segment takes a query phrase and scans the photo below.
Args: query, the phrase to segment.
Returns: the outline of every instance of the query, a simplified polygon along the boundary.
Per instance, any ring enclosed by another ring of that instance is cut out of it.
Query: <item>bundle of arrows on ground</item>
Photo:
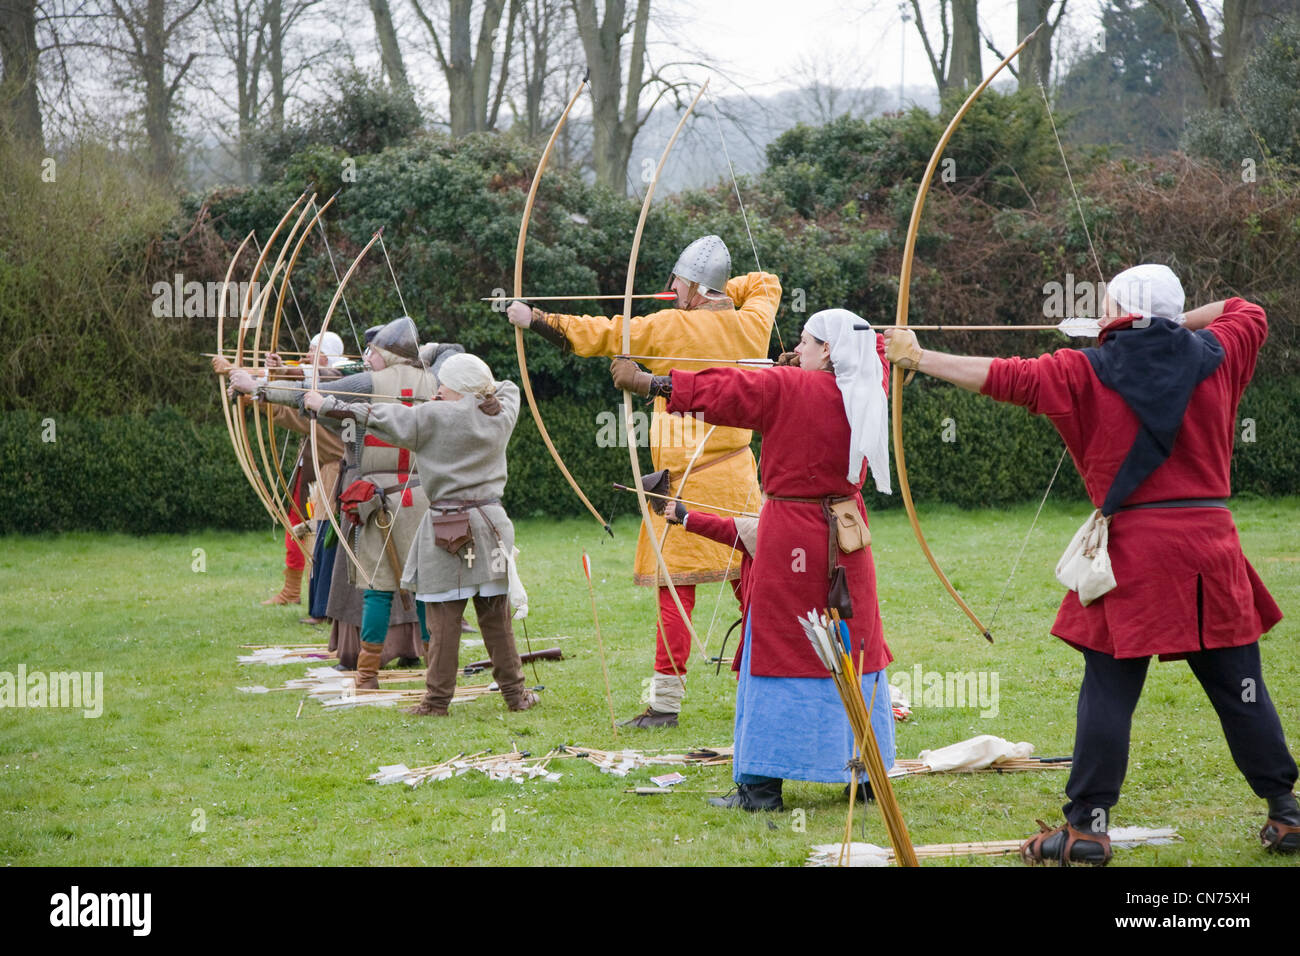
[[[870,843],[855,842],[849,845],[829,844],[814,846],[805,865],[814,867],[844,865],[844,859],[852,859],[849,865],[869,867],[886,866],[897,862],[894,852]],[[992,841],[923,845],[914,848],[915,856],[920,859],[947,858],[970,856],[1004,856],[1017,854],[1023,841],[1019,840]],[[1135,826],[1113,828],[1109,831],[1112,849],[1127,849],[1142,845],[1160,846],[1184,842],[1173,828],[1148,828]]]
[[[591,748],[566,745],[560,748],[565,755],[585,759],[603,772],[616,776],[625,776],[632,770],[650,766],[717,766],[731,763],[733,747],[699,748],[686,753],[669,753],[631,750],[607,751]]]
[[[492,780],[522,783],[539,777],[549,782],[559,781],[561,774],[547,769],[553,758],[563,755],[558,747],[539,757],[516,750],[503,754],[493,754],[489,750],[467,755],[463,753],[442,762],[424,767],[410,768],[403,764],[380,766],[377,772],[366,778],[380,784],[405,783],[413,788],[428,780],[441,781],[477,770]]]
[[[986,767],[937,770],[930,767],[925,761],[917,759],[896,759],[893,767],[889,772],[889,777],[895,779],[914,776],[938,774],[975,773],[998,773],[1046,770],[1070,770],[1073,762],[1068,758],[1046,758],[1028,757],[1026,758],[1012,758]]]
[[[402,782],[414,787],[427,780],[446,780],[478,769],[494,780],[510,780],[517,783],[538,777],[554,783],[561,775],[547,770],[554,759],[581,759],[614,776],[626,776],[630,771],[650,766],[683,766],[710,767],[728,764],[732,758],[732,747],[701,748],[685,753],[647,752],[633,750],[609,751],[570,745],[561,745],[540,756],[516,750],[503,754],[481,751],[467,755],[463,753],[444,761],[427,766],[411,768],[404,764],[383,765],[366,779],[383,784]]]
[[[851,647],[848,628],[835,609],[830,609],[828,617],[809,612],[806,618],[798,619],[816,654],[831,676],[839,693],[854,734],[858,758],[851,765],[850,798],[844,841],[847,864],[855,801],[858,787],[859,764],[865,769],[897,858],[906,866],[919,865],[903,818],[881,756],[870,718],[879,681],[873,686],[873,699],[869,705],[863,697],[860,673],[861,653],[856,667],[849,653]]]
[[[328,644],[283,645],[240,645],[243,649],[252,650],[253,654],[241,655],[236,659],[242,664],[257,664],[276,665],[298,663],[337,658],[336,653],[329,650]]]

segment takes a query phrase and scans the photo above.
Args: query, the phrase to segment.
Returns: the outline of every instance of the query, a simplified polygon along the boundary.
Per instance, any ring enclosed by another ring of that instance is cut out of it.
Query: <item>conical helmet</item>
[[[410,360],[418,361],[418,349],[419,345],[418,332],[414,322],[409,316],[402,316],[382,326],[370,341],[369,344]]]
[[[680,255],[673,269],[673,274],[714,292],[723,292],[731,275],[731,257],[723,240],[715,235],[708,235],[697,239],[687,246]]]

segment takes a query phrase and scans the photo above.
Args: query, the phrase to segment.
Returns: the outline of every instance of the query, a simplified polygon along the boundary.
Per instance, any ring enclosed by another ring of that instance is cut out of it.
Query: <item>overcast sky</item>
[[[751,92],[762,93],[803,85],[801,80],[816,68],[823,79],[841,79],[857,85],[876,85],[895,90],[903,76],[905,85],[934,86],[934,81],[915,25],[901,23],[898,0],[867,0],[849,4],[827,0],[696,0],[690,3],[659,3],[654,18],[658,55],[663,56],[673,36],[684,36],[688,46],[708,51],[718,70]],[[981,0],[978,9],[982,28],[991,33],[994,44],[1005,53],[1017,43],[1015,0]],[[1070,33],[1081,37],[1098,32],[1095,0],[1069,0],[1066,21]],[[936,37],[938,26],[934,3],[921,4]],[[985,49],[984,68],[990,70],[997,60]],[[712,82],[725,84],[723,75]]]

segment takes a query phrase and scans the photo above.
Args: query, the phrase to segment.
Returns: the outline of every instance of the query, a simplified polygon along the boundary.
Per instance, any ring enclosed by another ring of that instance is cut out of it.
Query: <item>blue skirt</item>
[[[746,617],[736,702],[733,776],[736,783],[754,784],[766,777],[830,783],[849,783],[851,773],[845,768],[855,752],[855,740],[833,679],[765,677],[750,674],[751,626]],[[872,708],[872,725],[886,769],[892,768],[895,757],[894,717],[884,669],[861,677],[865,702]]]

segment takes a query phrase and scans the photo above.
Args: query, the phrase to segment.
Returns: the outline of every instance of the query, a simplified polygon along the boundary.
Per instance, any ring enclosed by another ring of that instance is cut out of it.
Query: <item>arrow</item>
[[[586,294],[582,295],[513,296],[504,296],[481,297],[479,301],[502,302],[518,301],[529,302],[554,301],[583,301],[616,299],[622,300],[626,297],[621,294]],[[630,297],[634,299],[652,299],[664,301],[672,301],[676,299],[676,293],[668,291],[651,294],[637,294]]]
[[[914,330],[949,332],[950,331],[1057,331],[1069,337],[1081,337],[1096,338],[1101,332],[1100,320],[1087,318],[1068,318],[1055,325],[929,325],[881,325],[875,326],[865,323],[854,323],[854,330],[879,330],[904,328]]]
[[[759,518],[758,514],[736,510],[673,496],[669,496],[646,491],[646,496],[673,502],[680,502],[684,504],[689,504],[735,515],[754,518]],[[611,483],[614,489],[626,492],[637,493],[637,489],[617,483]]]
[[[603,679],[613,734],[617,739],[618,735],[617,723],[612,702],[612,694],[609,682],[607,665],[601,632],[599,626],[589,554],[584,551],[582,555],[582,565],[588,586],[594,623],[601,659]]]

